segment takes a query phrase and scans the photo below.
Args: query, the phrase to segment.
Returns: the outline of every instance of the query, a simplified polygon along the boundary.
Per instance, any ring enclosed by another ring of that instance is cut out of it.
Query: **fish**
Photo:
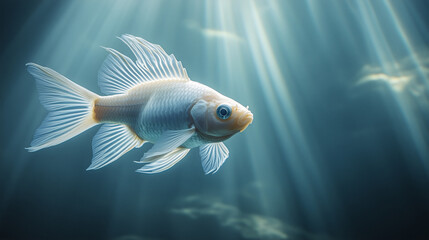
[[[98,85],[105,96],[101,96],[73,82],[64,76],[49,68],[33,63],[26,63],[27,70],[35,79],[40,102],[49,113],[35,132],[33,140],[27,150],[33,152],[60,144],[97,125],[102,125],[93,138],[92,143],[93,158],[87,170],[99,169],[115,161],[132,149],[141,147],[146,143],[153,143],[152,147],[136,162],[144,165],[135,172],[150,174],[158,173],[169,169],[185,157],[191,149],[198,148],[204,174],[215,174],[229,156],[229,151],[223,142],[237,133],[244,131],[253,121],[253,115],[249,108],[205,85],[191,80],[181,62],[177,60],[173,54],[168,55],[161,46],[129,34],[125,34],[118,37],[133,53],[135,61],[113,48],[103,47],[109,54],[102,64],[98,74]]]

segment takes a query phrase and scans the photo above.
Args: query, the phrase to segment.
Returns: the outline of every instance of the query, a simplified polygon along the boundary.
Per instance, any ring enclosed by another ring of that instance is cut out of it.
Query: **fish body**
[[[229,155],[229,151],[222,142],[235,134],[244,130],[253,120],[253,115],[247,108],[207,86],[190,80],[180,62],[172,55],[167,55],[160,46],[130,35],[123,35],[120,39],[130,47],[138,60],[134,61],[114,49],[105,48],[110,54],[101,67],[99,74],[99,83],[101,90],[108,96],[100,96],[74,83],[51,69],[31,63],[27,64],[29,72],[35,77],[41,102],[49,112],[45,120],[37,130],[29,151],[35,151],[61,143],[98,124],[103,124],[93,139],[93,160],[88,170],[101,168],[114,161],[133,148],[138,148],[148,141],[155,145],[147,151],[139,162],[146,164],[137,172],[148,173],[157,173],[168,169],[179,161],[193,148],[199,147],[203,168],[206,174],[216,172]]]
[[[219,93],[204,85],[193,81],[159,80],[141,84],[129,90],[127,94],[101,97],[96,100],[94,106],[94,118],[100,122],[108,122],[125,124],[129,127],[142,139],[155,143],[165,130],[178,130],[191,128],[194,123],[190,113],[193,106],[198,100],[208,98],[211,96],[221,96]],[[206,143],[217,142],[221,139],[218,137],[205,136],[197,131],[193,136],[180,146],[187,148],[194,148]],[[223,137],[222,140],[226,140],[229,136]]]

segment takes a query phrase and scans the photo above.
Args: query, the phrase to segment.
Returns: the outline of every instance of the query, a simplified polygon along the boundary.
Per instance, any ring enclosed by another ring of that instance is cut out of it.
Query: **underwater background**
[[[0,239],[101,239],[124,240],[177,239],[429,239],[429,2],[422,0],[405,1],[401,0],[323,0],[246,0],[228,1],[204,0],[148,1],[138,0],[70,1],[46,0],[42,1],[2,0],[0,4],[0,98],[1,106],[0,129]],[[34,79],[26,72],[25,63],[32,62],[51,68],[90,90],[100,94],[97,82],[98,69],[108,54],[101,46],[114,48],[132,57],[131,51],[116,37],[126,32],[160,45],[182,62],[191,79],[209,86],[251,108],[255,120],[246,130],[224,142],[230,151],[230,157],[215,175],[204,175],[197,150],[193,150],[180,162],[166,172],[150,175],[135,173],[141,165],[132,162],[140,159],[150,144],[131,151],[110,165],[95,171],[85,171],[92,158],[91,141],[99,125],[62,144],[32,153],[25,151],[47,112],[39,102]]]

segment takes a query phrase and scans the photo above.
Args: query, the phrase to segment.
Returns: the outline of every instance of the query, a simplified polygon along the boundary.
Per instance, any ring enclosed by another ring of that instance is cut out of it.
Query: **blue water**
[[[0,3],[1,132],[0,149],[0,239],[104,239],[127,240],[156,239],[429,239],[429,18],[427,14],[429,4],[422,0],[400,1],[341,0],[319,1],[314,0],[230,1],[200,0],[164,1],[114,0],[98,1],[39,1],[7,0]],[[197,151],[193,149],[188,156],[168,171],[153,175],[138,174],[134,171],[141,166],[132,161],[139,160],[149,146],[131,151],[115,162],[97,171],[85,171],[92,158],[91,140],[99,127],[95,127],[63,144],[32,153],[25,150],[46,114],[38,99],[35,82],[25,69],[25,63],[34,62],[53,69],[92,91],[101,94],[97,85],[97,72],[108,53],[99,46],[111,47],[132,56],[130,50],[115,37],[125,33],[132,34],[158,44],[182,62],[192,80],[205,84],[249,107],[254,115],[254,122],[243,132],[224,142],[230,150],[230,156],[216,175],[204,175]]]

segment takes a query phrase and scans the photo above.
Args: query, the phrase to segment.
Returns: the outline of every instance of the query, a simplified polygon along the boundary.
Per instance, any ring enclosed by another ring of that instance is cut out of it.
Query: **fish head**
[[[248,107],[245,107],[239,103],[231,99],[221,95],[222,96],[208,97],[201,99],[192,107],[191,112],[194,124],[197,130],[204,135],[216,138],[229,137],[236,133],[244,131],[253,120],[253,114],[249,111]]]

